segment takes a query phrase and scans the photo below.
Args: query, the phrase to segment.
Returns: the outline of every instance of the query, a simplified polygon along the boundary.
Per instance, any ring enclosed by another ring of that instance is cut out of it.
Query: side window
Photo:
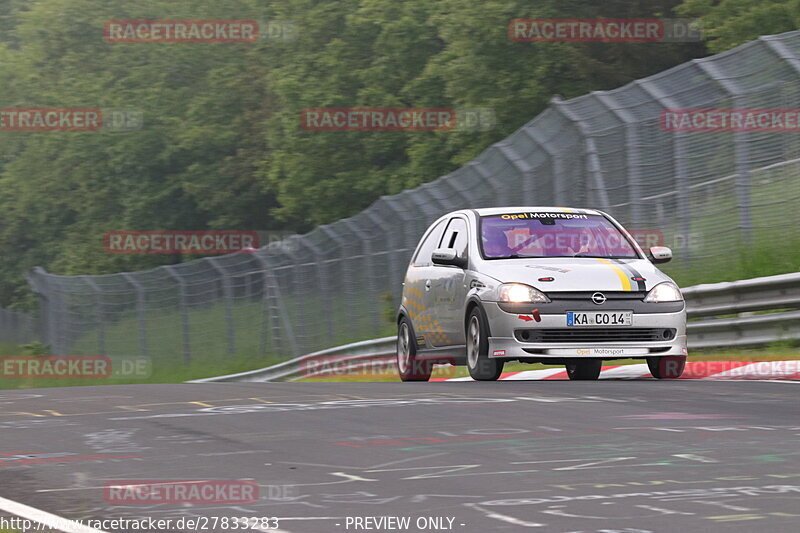
[[[431,260],[431,256],[441,238],[445,223],[445,221],[441,221],[430,231],[425,239],[419,247],[413,261],[413,266],[427,266],[432,264]]]
[[[466,258],[468,246],[468,232],[466,222],[461,218],[452,218],[444,233],[440,246],[440,248],[451,248],[455,249],[459,257]]]

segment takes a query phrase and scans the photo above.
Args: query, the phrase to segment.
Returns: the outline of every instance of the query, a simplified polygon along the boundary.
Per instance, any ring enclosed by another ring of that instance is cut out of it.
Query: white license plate
[[[592,326],[630,326],[632,323],[632,311],[599,311],[595,312],[567,312],[566,316],[567,322],[567,326],[583,327]]]

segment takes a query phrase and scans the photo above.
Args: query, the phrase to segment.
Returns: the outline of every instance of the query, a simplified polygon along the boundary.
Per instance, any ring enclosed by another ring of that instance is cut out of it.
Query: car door
[[[434,309],[432,294],[432,277],[434,273],[434,267],[431,260],[431,255],[440,242],[447,221],[446,219],[439,222],[428,231],[419,245],[407,272],[403,290],[403,304],[411,320],[416,337],[415,341],[419,348],[430,347],[434,344],[429,340],[436,334],[437,324],[434,320]]]
[[[462,311],[467,290],[465,283],[466,272],[460,267],[448,265],[434,265],[432,276],[432,288],[434,303],[435,314],[441,334],[432,336],[436,346],[446,346],[463,345],[465,340]],[[468,259],[468,248],[469,236],[467,220],[462,216],[457,216],[450,219],[448,223],[438,247],[446,249],[455,249],[458,257]]]

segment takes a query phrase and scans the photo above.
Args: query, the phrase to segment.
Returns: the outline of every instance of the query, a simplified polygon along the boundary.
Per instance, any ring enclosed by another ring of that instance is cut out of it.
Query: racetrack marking
[[[698,455],[692,454],[673,454],[674,457],[684,458],[685,459],[692,460],[705,463],[719,463],[720,461],[710,458]]]
[[[424,459],[445,455],[448,452],[441,452],[420,456],[415,456],[402,459],[381,464],[366,467],[362,466],[348,466],[298,462],[284,462],[281,464],[291,464],[303,466],[314,466],[328,468],[355,470],[373,470],[411,461],[418,461]],[[342,475],[340,474],[331,474],[334,475]],[[342,482],[334,482],[338,484]]]
[[[24,415],[35,417],[44,417],[47,415],[43,415],[30,412],[11,412],[7,413],[0,413],[0,416],[26,416]]]
[[[607,367],[608,369],[603,369],[603,377],[610,379],[634,379],[647,377],[651,376],[648,366],[645,364],[633,364],[629,365],[622,365]]]
[[[10,513],[17,516],[43,524],[54,530],[60,531],[66,533],[106,533],[105,531],[94,529],[68,519],[10,500],[0,497],[0,510]]]
[[[772,361],[688,361],[681,379],[683,381],[690,380],[751,381],[800,383],[800,360]],[[631,365],[603,366],[599,379],[652,379],[647,364],[629,364]],[[564,368],[549,368],[545,369],[501,373],[499,380],[506,381],[545,380],[567,380],[568,376]],[[444,378],[432,379],[429,381],[473,381],[469,376],[451,379]]]
[[[482,508],[476,504],[466,503],[465,506],[471,507],[483,513],[487,518],[491,518],[518,526],[527,527],[544,527],[547,525],[533,522],[529,522],[510,516],[487,510]]]
[[[505,377],[501,377],[501,379],[510,381],[517,380],[539,379],[543,379],[552,375],[559,374],[565,371],[561,368],[551,368],[548,369],[525,371],[514,373],[510,373]]]
[[[129,483],[124,485],[114,485],[111,487],[128,487],[153,486],[168,485],[183,484],[206,483],[214,480],[194,480],[190,481],[175,481],[153,482],[142,484]],[[84,490],[101,490],[106,488],[105,484],[104,486],[82,487],[75,487],[55,489],[39,489],[34,492],[38,493]]]
[[[740,511],[754,511],[755,509],[744,507],[732,505],[726,503],[715,501],[697,501],[693,503],[697,503],[718,506],[729,510]]]

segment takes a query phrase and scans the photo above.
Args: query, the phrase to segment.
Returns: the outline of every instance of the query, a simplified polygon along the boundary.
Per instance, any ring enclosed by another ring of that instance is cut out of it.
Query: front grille
[[[645,298],[647,293],[642,291],[570,291],[568,292],[546,292],[547,296],[553,301],[568,300],[572,301],[579,300],[591,301],[591,296],[596,292],[601,292],[607,299],[607,301],[628,300],[637,300],[641,301]]]
[[[522,342],[549,343],[589,343],[612,342],[660,342],[669,341],[675,338],[676,328],[637,328],[621,327],[619,328],[549,328],[521,329],[515,330],[515,338]]]

